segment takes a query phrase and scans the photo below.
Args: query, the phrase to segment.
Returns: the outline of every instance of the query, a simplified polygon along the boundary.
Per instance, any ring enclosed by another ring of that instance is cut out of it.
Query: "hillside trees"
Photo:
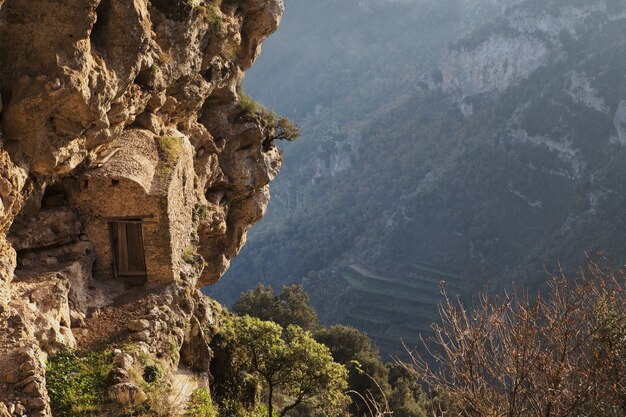
[[[428,355],[413,353],[411,363],[407,366],[433,390],[445,390],[457,408],[451,413],[471,417],[505,416],[514,417],[622,416],[626,414],[626,294],[623,271],[618,276],[596,263],[591,263],[577,282],[568,281],[565,276],[552,276],[546,297],[539,295],[532,300],[526,293],[510,293],[501,298],[481,297],[480,304],[471,310],[446,296],[440,310],[442,323],[434,326],[435,334],[428,346]]]
[[[347,372],[343,366],[334,362],[327,347],[315,341],[308,332],[297,326],[290,325],[285,329],[275,323],[248,316],[231,316],[226,321],[220,336],[230,348],[230,368],[237,370],[234,377],[240,377],[241,373],[246,373],[259,380],[264,388],[264,394],[268,417],[282,417],[292,410],[300,406],[305,406],[326,416],[337,416],[343,408],[346,398],[343,393],[346,387]]]
[[[318,325],[318,318],[316,312],[309,304],[309,297],[300,285],[284,286],[280,294],[276,295],[271,286],[260,284],[254,289],[243,293],[233,306],[233,311],[240,316],[248,315],[263,320],[275,322],[284,328],[291,324],[297,325],[306,330],[314,330]]]
[[[327,327],[319,325],[316,311],[309,303],[309,297],[300,285],[284,286],[280,294],[276,294],[271,286],[260,284],[254,289],[241,294],[240,298],[235,303],[233,309],[235,313],[241,316],[247,315],[276,323],[286,329],[292,323],[311,331],[314,339],[328,348],[334,361],[344,366],[347,370],[347,393],[351,400],[348,410],[351,416],[370,416],[376,407],[385,410],[390,405],[399,410],[395,415],[402,417],[423,417],[425,408],[424,395],[420,386],[410,379],[410,375],[396,366],[387,364],[382,361],[378,349],[365,333],[349,326],[337,325]]]

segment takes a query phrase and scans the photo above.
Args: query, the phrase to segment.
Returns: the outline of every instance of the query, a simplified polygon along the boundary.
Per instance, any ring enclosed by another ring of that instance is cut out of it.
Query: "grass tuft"
[[[169,136],[163,136],[159,138],[159,147],[164,158],[167,163],[172,164],[177,160],[182,150],[182,139],[180,138]]]
[[[198,12],[215,30],[219,32],[223,32],[225,26],[223,20],[223,16],[217,4],[211,3],[209,4],[199,5],[195,7]]]

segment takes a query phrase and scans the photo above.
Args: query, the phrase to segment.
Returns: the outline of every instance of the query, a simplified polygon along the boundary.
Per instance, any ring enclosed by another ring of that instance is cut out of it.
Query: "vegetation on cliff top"
[[[299,128],[287,118],[282,116],[279,117],[273,110],[267,108],[244,93],[240,92],[239,102],[242,112],[242,117],[248,119],[256,121],[264,131],[266,138],[266,142],[270,143],[275,140],[283,140],[292,141],[296,139],[300,136]]]

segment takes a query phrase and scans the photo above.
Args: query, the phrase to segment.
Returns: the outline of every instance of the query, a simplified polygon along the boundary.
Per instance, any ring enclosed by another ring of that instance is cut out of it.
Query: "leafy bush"
[[[144,380],[149,383],[153,383],[158,381],[162,376],[163,372],[160,366],[155,364],[151,364],[153,365],[148,365],[144,367],[143,374],[143,380]]]
[[[57,417],[72,417],[76,416],[89,417],[98,415],[105,400],[107,387],[106,380],[108,374],[113,368],[105,353],[101,353],[82,351],[73,351],[67,350],[50,357],[47,364],[46,377],[47,390],[50,397],[52,412]]]
[[[212,401],[210,391],[205,387],[194,390],[189,401],[185,417],[217,417],[217,411]]]

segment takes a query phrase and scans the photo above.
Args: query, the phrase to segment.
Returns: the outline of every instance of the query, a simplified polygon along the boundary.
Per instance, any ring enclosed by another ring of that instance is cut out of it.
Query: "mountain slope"
[[[557,0],[542,2],[522,1],[435,53],[436,65],[422,71],[413,85],[405,85],[404,95],[359,119],[328,125],[304,122],[319,138],[295,145],[286,151],[286,174],[276,187],[267,217],[252,235],[249,244],[221,287],[211,291],[227,300],[239,290],[259,280],[273,283],[304,282],[324,320],[348,322],[368,331],[386,351],[398,350],[400,336],[414,342],[418,330],[425,328],[435,309],[438,279],[445,279],[452,290],[468,297],[488,282],[495,289],[508,286],[512,281],[538,287],[559,259],[564,266],[582,263],[586,251],[603,247],[619,257],[626,251],[623,220],[626,144],[626,49],[626,5],[615,0],[593,2]],[[318,113],[334,121],[334,113],[323,108]]]

